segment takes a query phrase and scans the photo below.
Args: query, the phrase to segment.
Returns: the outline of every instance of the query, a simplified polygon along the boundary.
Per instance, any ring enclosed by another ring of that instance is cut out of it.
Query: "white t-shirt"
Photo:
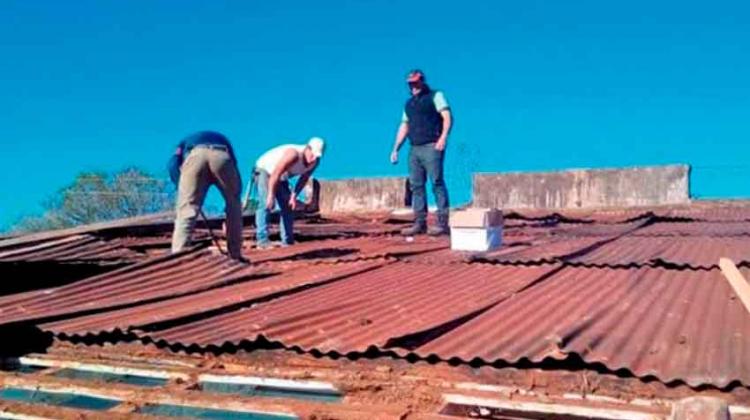
[[[282,159],[286,151],[291,148],[297,152],[298,156],[297,160],[294,163],[285,173],[281,175],[281,179],[286,180],[290,177],[301,175],[309,171],[312,167],[305,167],[303,153],[306,145],[290,144],[285,144],[273,148],[264,153],[257,161],[255,167],[271,174],[272,174]]]

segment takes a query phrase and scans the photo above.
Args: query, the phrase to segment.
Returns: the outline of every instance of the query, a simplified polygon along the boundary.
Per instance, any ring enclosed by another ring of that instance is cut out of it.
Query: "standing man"
[[[203,131],[189,136],[179,143],[176,152],[169,161],[169,170],[172,181],[179,186],[176,209],[176,216],[172,241],[172,252],[178,252],[184,249],[190,240],[196,220],[200,211],[208,189],[212,185],[217,185],[225,201],[227,245],[230,258],[243,261],[241,253],[242,239],[242,216],[240,200],[241,181],[234,152],[229,140],[219,132]]]
[[[257,160],[254,173],[258,189],[259,207],[255,213],[256,221],[256,239],[258,248],[266,248],[270,247],[267,222],[269,213],[274,209],[276,202],[279,206],[281,222],[280,226],[282,247],[294,244],[293,225],[293,212],[297,206],[297,196],[303,190],[311,175],[318,165],[323,154],[325,146],[323,139],[313,136],[306,145],[287,144],[275,147],[266,152]],[[289,179],[295,176],[299,177],[292,193],[289,184]]]
[[[393,164],[398,163],[398,153],[407,135],[411,145],[409,156],[409,181],[412,198],[412,206],[415,216],[414,225],[402,231],[403,235],[410,236],[427,232],[430,236],[449,235],[449,200],[444,178],[444,158],[447,138],[452,125],[452,118],[450,109],[443,93],[437,90],[433,90],[427,85],[424,73],[420,70],[412,70],[406,78],[412,96],[407,100],[390,159]],[[435,195],[438,209],[437,225],[427,231],[426,221],[427,215],[427,207],[425,183],[428,176],[431,181],[433,191]]]

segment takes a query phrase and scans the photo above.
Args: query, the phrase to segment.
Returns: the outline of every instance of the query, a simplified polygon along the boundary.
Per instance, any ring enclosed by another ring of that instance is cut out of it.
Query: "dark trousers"
[[[449,201],[448,194],[444,179],[444,152],[435,150],[435,142],[423,145],[411,146],[409,157],[409,181],[412,198],[412,206],[415,216],[415,223],[425,225],[427,216],[426,181],[429,176],[436,199],[438,211],[438,223],[447,227],[449,214]]]

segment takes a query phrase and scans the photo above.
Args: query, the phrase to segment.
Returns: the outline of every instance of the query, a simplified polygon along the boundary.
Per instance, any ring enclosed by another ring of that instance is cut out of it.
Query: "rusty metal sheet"
[[[382,237],[372,237],[335,239],[301,242],[289,247],[282,247],[264,250],[254,249],[246,249],[245,253],[256,263],[261,263],[285,260],[331,262],[339,262],[370,258],[403,257],[447,249],[449,245],[448,238],[440,238],[418,237],[411,241],[399,236],[386,236]]]
[[[126,331],[136,328],[186,317],[205,316],[219,310],[239,309],[250,305],[260,299],[266,299],[314,285],[326,283],[342,279],[383,266],[392,262],[381,259],[361,261],[331,266],[324,269],[304,263],[289,264],[272,268],[261,276],[240,283],[185,296],[81,317],[72,318],[40,325],[40,328],[65,337],[95,335],[103,332]]]
[[[310,269],[324,274],[336,270],[316,265],[379,259],[422,253],[447,248],[447,241],[423,237],[413,243],[407,242],[402,238],[381,237],[308,242],[290,247],[248,253],[254,265],[244,265],[207,250],[190,252],[183,255],[158,257],[143,263],[59,287],[0,297],[0,318],[4,322],[54,318],[123,308],[138,304],[187,295],[268,276],[270,272],[276,275],[295,268],[294,264],[308,265]],[[195,311],[200,313],[204,309],[195,305]],[[304,278],[297,278],[303,283]]]
[[[155,258],[151,260],[60,287],[0,297],[0,322],[6,323],[87,312],[119,307],[196,292],[227,284],[258,273],[250,267],[204,250]]]
[[[682,219],[696,221],[750,221],[750,205],[746,201],[733,204],[725,204],[713,202],[704,202],[696,201],[690,205],[662,211],[658,214],[669,218]]]
[[[633,233],[634,236],[715,236],[719,237],[730,236],[750,236],[750,222],[746,221],[733,221],[729,222],[666,222],[656,223],[638,230]]]
[[[573,237],[543,237],[525,236],[521,233],[505,236],[503,246],[490,252],[469,252],[453,251],[447,248],[421,253],[416,253],[410,256],[403,256],[403,260],[416,261],[439,265],[471,262],[516,265],[530,265],[553,264],[563,262],[580,254],[593,247],[614,239],[605,236]]]
[[[342,353],[366,351],[370,346],[399,353],[413,351],[425,357],[434,354],[445,359],[496,361],[561,359],[577,353],[588,363],[601,363],[611,369],[627,368],[639,376],[656,376],[661,380],[721,386],[732,381],[748,382],[748,331],[716,267],[720,257],[730,257],[746,271],[750,264],[750,243],[745,236],[748,224],[742,207],[721,207],[713,219],[709,208],[682,207],[678,209],[590,211],[539,214],[540,219],[510,219],[503,248],[490,253],[469,254],[450,251],[448,238],[417,237],[411,240],[389,235],[403,225],[364,218],[309,219],[299,224],[302,241],[291,247],[257,251],[248,240],[244,251],[254,265],[238,265],[208,250],[150,259],[119,270],[60,287],[0,297],[0,323],[19,321],[45,322],[41,327],[65,336],[134,329],[156,341],[208,347],[263,338],[308,350]],[[14,242],[0,249],[0,261],[30,261],[56,259],[126,258],[132,252],[142,259],[149,252],[164,252],[170,241],[162,230],[140,236],[101,238],[87,231]],[[718,220],[674,223],[668,220]],[[252,239],[253,230],[247,227],[243,234]],[[707,331],[711,325],[720,325],[717,331]]]
[[[601,237],[614,237],[628,234],[639,231],[643,226],[649,222],[649,217],[631,222],[614,224],[598,223],[574,224],[562,223],[549,229],[552,236],[580,237],[596,236]]]
[[[105,241],[94,236],[81,234],[47,240],[30,244],[25,244],[0,248],[0,262],[72,262],[95,263],[115,263],[134,262],[144,259],[144,255],[125,247],[117,240]]]
[[[599,267],[638,267],[646,265],[663,265],[681,269],[710,269],[718,267],[719,258],[724,257],[730,258],[737,264],[741,265],[750,264],[750,242],[747,238],[729,237],[718,238],[714,237],[648,237],[626,236],[604,244],[570,260],[574,263]]]
[[[555,266],[533,267],[518,267],[481,264],[458,264],[450,266],[435,266],[426,264],[397,262],[379,269],[352,276],[344,280],[278,299],[249,308],[146,334],[151,340],[177,345],[210,347],[256,340],[261,337],[295,347],[342,354],[365,351],[372,346],[384,348],[418,342],[416,335],[440,328],[491,306],[515,293],[553,271]]]
[[[435,355],[442,359],[479,360],[489,363],[500,361],[516,362],[522,359],[540,362],[547,358],[564,359],[573,353],[589,363],[601,363],[611,370],[627,369],[639,377],[654,376],[665,382],[682,381],[692,386],[708,384],[722,388],[735,381],[750,385],[750,316],[719,271],[684,271],[655,268],[629,269],[604,269],[567,267],[537,285],[511,297],[465,324],[418,348],[415,352],[424,357]],[[750,279],[750,270],[742,269],[744,275]]]
[[[549,223],[561,222],[572,223],[589,223],[612,224],[627,223],[650,217],[653,213],[653,209],[648,207],[642,207],[640,208],[623,208],[601,209],[562,209],[556,210],[534,209],[513,210],[504,212],[507,220],[515,221],[539,221]]]
[[[540,241],[536,241],[529,244],[520,244],[517,246],[510,246],[502,247],[497,250],[480,255],[476,255],[474,260],[479,261],[488,261],[501,263],[518,264],[548,264],[562,261],[584,252],[593,247],[611,240],[613,238],[593,236],[588,237],[564,237],[552,238]]]
[[[99,222],[72,228],[33,233],[17,236],[0,241],[0,249],[9,249],[16,246],[25,246],[46,241],[69,237],[74,235],[93,234],[97,234],[106,231],[118,231],[135,230],[139,228],[145,228],[152,229],[157,226],[167,226],[171,223],[172,217],[172,213],[158,213],[148,215],[103,222]]]
[[[626,234],[640,227],[645,222],[638,222],[636,223],[608,224],[588,223],[564,223],[544,224],[546,223],[504,226],[503,233],[504,238],[526,237],[536,239],[548,238],[554,236],[574,237],[603,236],[614,236]]]

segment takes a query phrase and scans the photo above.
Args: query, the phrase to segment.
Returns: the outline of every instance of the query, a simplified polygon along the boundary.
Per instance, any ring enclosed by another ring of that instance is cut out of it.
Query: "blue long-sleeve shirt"
[[[237,161],[232,146],[228,139],[220,133],[212,131],[202,131],[191,135],[179,142],[175,153],[168,162],[168,169],[171,179],[175,184],[179,184],[180,170],[184,158],[192,148],[198,145],[221,145],[226,146],[231,157],[236,165]]]

